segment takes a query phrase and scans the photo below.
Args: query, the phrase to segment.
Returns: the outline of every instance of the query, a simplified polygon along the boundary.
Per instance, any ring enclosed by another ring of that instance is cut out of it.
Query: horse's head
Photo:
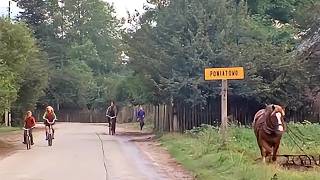
[[[285,115],[285,111],[284,108],[278,105],[273,105],[273,104],[266,107],[267,111],[271,113],[270,114],[269,123],[268,124],[272,126],[271,128],[275,130],[280,132],[284,132],[285,130],[285,123],[284,119]]]

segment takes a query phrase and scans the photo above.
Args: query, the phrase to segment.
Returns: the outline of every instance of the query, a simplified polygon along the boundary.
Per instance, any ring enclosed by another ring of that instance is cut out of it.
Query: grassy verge
[[[21,128],[17,127],[10,127],[0,126],[0,133],[4,133],[9,132],[21,130]]]
[[[231,127],[229,130],[228,140],[226,145],[221,145],[219,135],[216,128],[207,126],[189,131],[185,134],[167,134],[160,138],[160,140],[173,156],[189,170],[193,172],[198,179],[203,180],[230,180],[268,180],[272,179],[287,180],[313,180],[320,178],[320,169],[314,169],[306,171],[290,170],[286,170],[275,164],[266,165],[256,160],[260,155],[252,129],[247,128]],[[304,135],[304,143],[303,147],[308,154],[320,154],[320,125],[302,124],[289,124],[290,129],[296,133]],[[291,154],[300,153],[299,148],[294,145],[288,134],[284,134],[280,148],[280,154]]]

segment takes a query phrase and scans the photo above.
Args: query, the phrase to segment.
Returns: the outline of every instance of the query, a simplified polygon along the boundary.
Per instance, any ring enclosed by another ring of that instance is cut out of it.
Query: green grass
[[[200,180],[248,180],[270,180],[276,174],[278,180],[311,180],[320,179],[320,169],[318,168],[306,171],[292,170],[286,170],[275,164],[263,164],[260,160],[256,161],[260,156],[259,150],[252,129],[246,128],[233,127],[229,128],[228,136],[228,140],[226,144],[222,145],[217,129],[209,127],[195,129],[185,134],[166,134],[160,138],[161,143],[168,149],[171,154]],[[305,135],[305,142],[304,148],[307,154],[320,154],[320,125],[302,124],[290,124],[289,127],[296,133],[300,131]],[[281,154],[293,154],[300,153],[299,149],[293,145],[292,141],[286,133],[283,137],[279,152]]]
[[[21,130],[21,128],[17,127],[10,127],[0,126],[0,133],[4,133],[9,132]]]

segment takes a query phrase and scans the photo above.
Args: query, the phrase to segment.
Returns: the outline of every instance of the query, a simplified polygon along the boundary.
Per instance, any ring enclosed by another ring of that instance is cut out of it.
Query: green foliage
[[[264,0],[233,1],[225,0],[202,0],[196,1],[176,0],[172,1],[162,0],[153,0],[149,1],[156,7],[148,7],[146,13],[130,16],[129,20],[134,28],[124,32],[120,31],[119,22],[114,16],[114,10],[111,5],[101,0],[67,0],[62,6],[55,0],[34,1],[16,0],[24,12],[19,16],[19,20],[24,20],[33,31],[38,42],[46,53],[49,62],[46,66],[49,70],[49,87],[40,103],[59,103],[62,107],[93,108],[104,107],[107,101],[113,100],[135,104],[152,103],[156,104],[177,101],[192,105],[204,104],[209,97],[215,97],[219,95],[219,82],[207,83],[203,81],[203,68],[208,67],[235,66],[244,66],[246,71],[246,79],[240,82],[231,81],[230,90],[233,95],[255,100],[261,103],[279,103],[288,105],[290,109],[296,110],[307,107],[309,99],[304,96],[308,81],[309,74],[304,73],[306,69],[313,75],[317,75],[316,70],[308,67],[317,67],[314,63],[302,64],[295,56],[294,52],[299,42],[297,38],[299,33],[317,27],[319,15],[319,1],[282,0],[278,1]],[[15,87],[15,73],[11,74],[9,67],[1,66],[1,70],[7,75],[0,82],[8,82],[6,88],[13,92],[18,91]],[[123,50],[128,57],[128,65],[121,64],[119,57]],[[42,88],[46,85],[45,81],[39,81]],[[9,97],[8,93],[2,97]],[[33,70],[44,69],[40,67]],[[36,98],[40,93],[30,99]],[[28,104],[32,103],[22,100]]]
[[[67,107],[86,107],[87,104],[90,97],[90,91],[96,87],[95,82],[93,78],[93,74],[91,70],[86,63],[82,62],[83,61],[78,61],[66,66],[63,70],[59,71],[55,71],[56,74],[51,74],[51,82],[49,90],[51,95],[62,104]]]
[[[227,2],[222,0],[216,1],[191,1],[172,1],[169,6],[159,9],[156,15],[156,27],[150,23],[141,24],[141,28],[127,37],[126,41],[129,47],[128,54],[131,59],[130,64],[131,68],[137,72],[148,75],[155,83],[155,87],[160,94],[156,94],[161,97],[162,101],[168,101],[171,97],[191,103],[199,103],[205,100],[202,90],[206,88],[202,81],[202,75],[203,67],[212,65],[217,66],[225,65],[229,63],[225,57],[222,48],[226,42],[234,40],[232,20],[234,9]]]
[[[152,85],[150,80],[140,75],[134,75],[129,71],[126,72],[130,74],[121,75],[125,72],[117,74],[112,74],[108,77],[101,80],[103,82],[100,87],[103,87],[100,92],[99,97],[103,99],[99,100],[97,99],[98,104],[95,106],[103,106],[106,104],[101,104],[102,102],[105,103],[104,99],[108,101],[114,100],[118,102],[118,104],[123,105],[131,104],[135,105],[148,103],[153,101],[152,89]]]
[[[64,24],[66,25],[65,30],[67,40],[68,39],[72,42],[84,47],[85,48],[88,47],[88,51],[92,51],[87,54],[87,57],[82,57],[88,60],[88,62],[95,73],[101,74],[105,74],[112,71],[112,66],[113,62],[117,61],[118,49],[118,39],[119,37],[117,29],[118,27],[118,22],[113,15],[114,11],[113,7],[106,3],[100,0],[87,0],[83,1],[75,0],[71,0],[65,2],[64,10],[66,14],[66,18]],[[100,59],[93,59],[97,61],[94,63],[92,58],[97,58],[96,55]],[[91,55],[91,58],[86,58]]]
[[[255,100],[261,103],[279,103],[288,105],[290,109],[298,109],[306,105],[308,100],[304,95],[306,84],[306,78],[301,62],[294,58],[293,52],[298,42],[294,37],[299,31],[295,24],[288,24],[276,23],[277,18],[268,15],[267,11],[272,7],[290,7],[301,5],[293,1],[286,1],[274,3],[267,1],[259,2],[257,12],[249,15],[246,11],[252,9],[250,3],[229,1],[220,0],[200,1],[190,1],[176,0],[166,5],[150,10],[137,21],[141,28],[130,32],[124,39],[128,47],[127,52],[130,58],[129,67],[138,73],[146,75],[154,82],[154,93],[160,98],[161,102],[166,102],[172,99],[194,105],[201,103],[205,103],[208,97],[220,95],[218,83],[213,82],[209,84],[203,81],[203,68],[208,67],[239,66],[245,66],[246,80],[241,82],[231,81],[231,93],[240,96]]]
[[[48,85],[48,64],[46,59],[47,58],[37,53],[32,57],[28,60],[28,65],[27,65],[23,74],[23,80],[20,86],[21,86],[19,91],[18,93],[18,97],[16,101],[13,105],[13,111],[18,114],[16,115],[19,117],[23,117],[23,115],[26,111],[34,109],[36,104],[41,96],[43,96]]]
[[[305,1],[297,0],[279,0],[275,1],[273,0],[248,0],[247,2],[248,6],[248,10],[253,14],[259,14],[266,15],[273,19],[278,20],[284,23],[289,23],[294,17],[294,13],[298,10],[301,5],[308,4],[312,2],[312,0],[303,0]]]
[[[295,20],[300,27],[300,28],[304,30],[309,30],[307,29],[311,28],[311,31],[309,32],[313,33],[314,31],[314,29],[318,29],[317,27],[319,26],[320,10],[320,1],[318,0],[314,0],[300,5],[296,12],[295,11],[294,18]]]
[[[46,69],[46,61],[43,61],[42,56],[30,31],[23,23],[12,23],[9,21],[4,19],[0,19],[0,48],[2,49],[0,53],[0,88],[0,114],[2,114],[5,109],[9,109],[14,102],[16,108],[13,110],[20,109],[32,109],[46,85],[47,80]]]
[[[37,0],[31,2],[23,0],[18,0],[18,6],[25,11],[19,16],[19,20],[25,21],[34,31],[34,33],[47,55],[49,62],[49,87],[46,91],[45,96],[41,98],[40,103],[59,104],[63,107],[68,108],[95,108],[105,104],[110,97],[107,98],[101,94],[107,94],[101,90],[108,86],[112,87],[114,84],[105,84],[105,78],[111,74],[116,65],[115,63],[118,59],[119,40],[118,29],[118,22],[113,15],[114,11],[113,7],[101,0],[73,0],[65,1],[63,5],[54,0],[37,1]]]

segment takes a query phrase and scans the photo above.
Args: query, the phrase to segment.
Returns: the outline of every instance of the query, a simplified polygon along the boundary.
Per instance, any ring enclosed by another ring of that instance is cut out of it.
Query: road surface
[[[105,134],[106,130],[105,125],[99,124],[60,123],[56,125],[56,133],[52,148],[48,147],[44,136],[44,132],[35,133],[35,144],[31,150],[20,149],[12,155],[0,160],[0,174],[1,180],[165,180],[170,179],[165,173],[159,172],[153,162],[145,156],[137,146],[127,138],[123,136],[110,136]]]

